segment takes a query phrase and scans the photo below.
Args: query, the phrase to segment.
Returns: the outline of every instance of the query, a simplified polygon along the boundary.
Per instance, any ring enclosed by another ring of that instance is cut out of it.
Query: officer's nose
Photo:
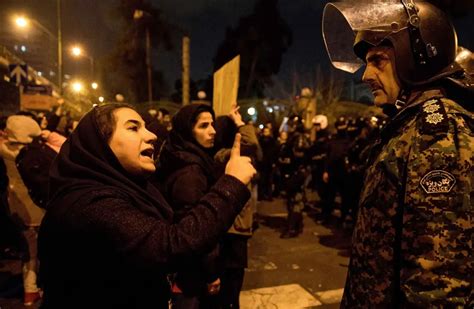
[[[370,83],[375,80],[374,76],[374,72],[373,68],[369,65],[366,65],[362,78],[362,81],[366,83]]]

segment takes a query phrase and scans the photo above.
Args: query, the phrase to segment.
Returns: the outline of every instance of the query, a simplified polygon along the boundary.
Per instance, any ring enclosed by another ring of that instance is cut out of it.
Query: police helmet
[[[323,36],[331,61],[336,68],[353,73],[362,66],[369,48],[384,45],[393,47],[395,56],[397,76],[405,86],[418,86],[427,84],[463,70],[456,62],[457,38],[454,28],[445,14],[433,5],[424,1],[404,0],[362,0],[356,1],[350,0],[348,1],[326,4],[323,15]]]

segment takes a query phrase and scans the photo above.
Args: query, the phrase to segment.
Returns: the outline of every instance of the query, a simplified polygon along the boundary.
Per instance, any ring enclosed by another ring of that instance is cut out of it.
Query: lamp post
[[[146,59],[147,75],[148,95],[148,99],[149,103],[151,103],[153,99],[152,98],[153,93],[152,88],[152,74],[151,51],[151,43],[149,26],[145,24],[145,30],[146,52]],[[134,13],[133,17],[136,21],[145,17],[150,17],[152,16],[148,13],[142,10],[135,10]]]
[[[62,33],[61,12],[61,1],[57,0],[57,13],[57,33],[58,51],[57,49],[58,57],[58,83],[60,94],[62,95],[63,90],[62,83],[62,77],[63,79],[62,73],[63,69],[62,52]]]
[[[190,40],[189,36],[184,36],[182,40],[182,105],[186,105],[190,104]]]

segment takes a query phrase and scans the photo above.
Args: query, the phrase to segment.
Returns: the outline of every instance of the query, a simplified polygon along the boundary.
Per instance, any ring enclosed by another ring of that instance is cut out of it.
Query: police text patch
[[[455,185],[456,180],[452,174],[448,172],[441,170],[433,170],[428,173],[421,179],[420,184],[424,190],[427,194],[442,193],[449,193]]]

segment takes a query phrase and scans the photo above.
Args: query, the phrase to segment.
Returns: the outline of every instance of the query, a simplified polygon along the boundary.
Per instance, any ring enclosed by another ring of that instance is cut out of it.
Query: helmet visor
[[[372,46],[377,46],[390,35],[407,27],[407,14],[403,5],[400,1],[394,0],[362,0],[356,1],[352,0],[343,2],[331,3],[326,4],[323,12],[322,31],[325,44],[330,60],[335,68],[351,73],[356,72],[364,63],[354,51],[354,46],[362,41]]]

